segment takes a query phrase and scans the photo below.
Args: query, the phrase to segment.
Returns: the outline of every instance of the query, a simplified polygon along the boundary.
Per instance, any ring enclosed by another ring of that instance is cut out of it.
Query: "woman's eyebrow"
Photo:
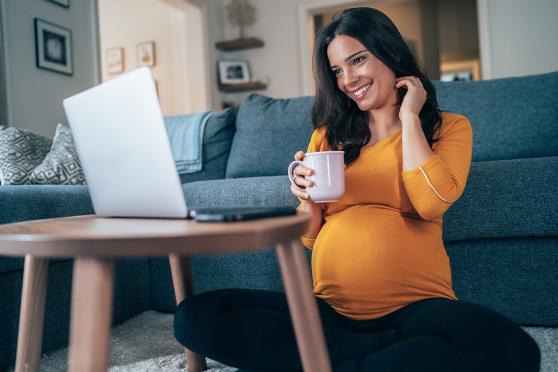
[[[360,51],[359,51],[351,55],[344,60],[345,62],[349,60],[360,53],[364,52],[367,50],[365,49]],[[329,66],[332,68],[338,67],[335,65],[331,65],[333,66]]]

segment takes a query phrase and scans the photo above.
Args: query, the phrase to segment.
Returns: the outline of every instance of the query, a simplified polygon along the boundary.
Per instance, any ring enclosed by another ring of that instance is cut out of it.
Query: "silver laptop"
[[[144,67],[133,71],[64,100],[63,104],[73,135],[78,154],[89,189],[95,213],[100,216],[187,218],[188,211],[178,173],[176,169],[153,78],[150,69]]]
[[[193,218],[199,221],[215,222],[243,220],[295,214],[296,210],[290,207],[222,208],[197,208],[193,210],[187,207],[181,183],[177,171],[158,99],[154,82],[150,69],[144,67],[66,99],[63,104],[73,135],[76,147],[88,186],[96,215],[108,217]]]

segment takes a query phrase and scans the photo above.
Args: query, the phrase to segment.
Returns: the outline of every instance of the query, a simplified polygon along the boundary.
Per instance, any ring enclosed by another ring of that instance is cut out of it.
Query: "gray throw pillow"
[[[61,184],[72,185],[85,184],[85,178],[77,154],[70,129],[62,124],[58,124],[50,151],[41,163],[34,169],[29,178],[29,182],[33,184],[54,184],[63,185]]]
[[[206,180],[221,179],[225,177],[225,172],[230,149],[235,129],[236,109],[232,108],[228,108],[222,111],[212,113],[205,127],[204,134],[202,152],[202,170],[194,173],[180,174],[181,184],[202,180]]]
[[[242,102],[237,115],[236,129],[227,166],[226,177],[231,178],[282,175],[286,175],[288,165],[293,159],[295,152],[299,150],[306,151],[313,129],[311,121],[311,109],[313,102],[313,97],[304,97],[288,99],[275,99],[256,94],[251,94]]]
[[[48,152],[51,145],[51,140],[28,130],[11,127],[0,130],[0,183],[4,185],[10,185],[25,184],[29,183],[29,177],[34,168],[40,164]]]

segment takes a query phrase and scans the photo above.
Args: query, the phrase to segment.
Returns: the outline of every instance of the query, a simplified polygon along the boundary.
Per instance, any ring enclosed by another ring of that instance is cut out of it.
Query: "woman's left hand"
[[[405,76],[403,77],[396,78],[396,82],[395,86],[397,89],[405,87],[407,90],[400,108],[399,116],[402,121],[403,117],[411,115],[418,116],[427,98],[427,93],[422,84],[419,78],[412,76]]]

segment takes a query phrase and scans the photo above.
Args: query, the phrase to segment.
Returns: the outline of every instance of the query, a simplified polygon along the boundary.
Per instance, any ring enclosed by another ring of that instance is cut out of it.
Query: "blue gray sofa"
[[[558,72],[543,75],[473,82],[436,83],[441,109],[468,115],[472,123],[474,139],[473,162],[466,190],[461,198],[444,216],[443,236],[452,266],[454,288],[459,298],[486,306],[507,316],[519,325],[543,327],[548,345],[558,345],[558,287],[558,196],[556,185],[558,168]],[[254,94],[245,99],[238,110],[228,109],[212,116],[204,132],[203,171],[181,176],[187,201],[190,206],[295,206],[298,202],[290,193],[286,169],[296,150],[305,149],[311,134],[310,110],[313,98],[273,99]],[[120,322],[149,309],[171,312],[175,309],[168,259],[161,257],[145,259],[122,259],[116,268],[114,323]],[[196,292],[229,287],[283,289],[273,249],[261,253],[225,256],[191,257]],[[0,186],[0,223],[93,213],[86,186]],[[19,259],[0,257],[0,369],[14,363],[23,261]],[[67,342],[72,261],[60,258],[50,264],[43,352],[63,346]],[[553,360],[558,364],[558,349],[553,353],[543,349],[543,370],[548,371]]]

